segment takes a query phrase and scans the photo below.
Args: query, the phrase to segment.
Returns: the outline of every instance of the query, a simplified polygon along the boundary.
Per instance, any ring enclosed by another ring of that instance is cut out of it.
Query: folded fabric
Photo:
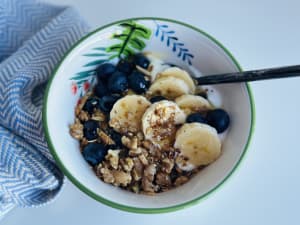
[[[42,205],[54,198],[60,190],[63,183],[63,175],[56,165],[49,151],[45,140],[42,123],[42,104],[44,88],[53,70],[67,50],[81,37],[88,31],[88,25],[73,8],[54,6],[32,0],[0,0],[0,217],[15,206],[25,207]]]

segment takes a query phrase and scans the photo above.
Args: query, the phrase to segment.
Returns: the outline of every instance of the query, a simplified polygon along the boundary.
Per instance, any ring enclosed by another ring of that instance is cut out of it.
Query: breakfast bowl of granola
[[[194,79],[199,76],[229,72],[235,72],[241,70],[236,60],[219,42],[201,30],[178,21],[158,18],[135,18],[116,22],[97,29],[84,37],[67,53],[53,74],[46,91],[43,112],[44,129],[49,148],[58,165],[67,177],[81,190],[94,199],[115,208],[138,213],[159,213],[177,210],[198,202],[220,187],[237,168],[245,154],[253,131],[254,105],[249,87],[246,83],[200,86]]]

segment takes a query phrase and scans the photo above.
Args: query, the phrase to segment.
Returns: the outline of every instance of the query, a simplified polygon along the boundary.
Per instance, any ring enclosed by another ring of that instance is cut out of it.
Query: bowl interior
[[[96,199],[115,207],[137,212],[142,209],[146,212],[163,208],[175,208],[201,198],[221,184],[232,172],[242,157],[249,139],[252,116],[251,99],[246,84],[235,84],[208,86],[208,94],[214,105],[223,108],[228,111],[231,117],[231,125],[223,140],[221,157],[203,170],[183,186],[154,196],[139,195],[128,192],[104,183],[98,179],[80,154],[78,142],[69,135],[69,126],[74,120],[74,108],[78,100],[95,81],[95,77],[92,72],[96,65],[109,59],[117,60],[116,55],[120,54],[120,48],[114,50],[113,46],[123,47],[124,43],[119,36],[127,32],[128,27],[133,26],[141,29],[141,35],[137,37],[142,43],[140,46],[128,45],[128,49],[134,51],[149,51],[157,53],[165,60],[190,71],[196,69],[203,74],[210,74],[239,71],[238,66],[226,51],[210,37],[200,31],[178,22],[159,19],[135,19],[137,20],[119,22],[97,30],[79,42],[66,56],[58,68],[48,88],[44,111],[45,129],[49,145],[56,159],[67,176],[81,189]]]

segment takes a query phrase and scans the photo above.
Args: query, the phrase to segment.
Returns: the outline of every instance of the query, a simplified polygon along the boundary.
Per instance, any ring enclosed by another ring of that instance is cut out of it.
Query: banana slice
[[[176,163],[179,168],[185,171],[189,171],[194,169],[202,165],[207,165],[211,163],[217,159],[220,155],[221,151],[221,143],[216,130],[212,127],[208,125],[199,123],[188,123],[190,124],[185,124],[177,131],[175,140],[174,147],[180,150],[180,154],[176,159]]]
[[[178,78],[172,77],[163,77],[154,81],[154,83],[150,86],[149,91],[148,91],[150,95],[161,95],[167,98],[172,99],[173,99],[184,94],[188,94],[189,92],[189,88],[187,84],[182,80]]]
[[[190,90],[190,94],[194,94],[195,92],[196,87],[194,82],[190,75],[184,70],[181,69],[177,67],[171,67],[167,69],[166,69],[162,72],[157,75],[157,77],[158,79],[162,77],[173,77],[178,78],[184,81],[188,86]]]
[[[145,112],[142,118],[142,125],[143,131],[145,138],[161,146],[166,146],[170,145],[170,143],[174,141],[175,136],[176,132],[176,125],[184,123],[186,117],[183,111],[173,102],[167,100],[163,100],[155,103],[150,106]]]
[[[180,108],[188,115],[192,113],[197,112],[206,111],[212,109],[212,105],[204,98],[200,96],[192,95],[183,95],[175,99],[175,101]]]
[[[124,133],[131,132],[135,133],[141,130],[141,120],[145,111],[151,104],[145,97],[138,95],[128,95],[118,100],[114,105],[110,113],[110,118],[109,125],[114,128],[117,132]]]

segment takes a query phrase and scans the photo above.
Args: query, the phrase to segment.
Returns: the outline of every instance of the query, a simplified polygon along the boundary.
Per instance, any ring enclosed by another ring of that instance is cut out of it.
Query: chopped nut
[[[137,181],[138,181],[142,178],[144,167],[140,160],[136,157],[134,158],[133,159],[134,167],[132,171],[132,175],[134,180]]]
[[[82,110],[82,109],[85,104],[87,100],[91,95],[91,92],[87,92],[80,100],[78,105],[76,106],[75,111],[75,115],[78,116]]]
[[[151,141],[147,140],[144,140],[146,141],[142,141],[144,142],[142,143],[145,148],[149,150],[150,150],[151,145],[152,145]]]
[[[71,136],[75,138],[76,139],[81,140],[83,137],[83,126],[80,122],[79,119],[76,119],[74,124],[70,125],[70,132]]]
[[[163,158],[163,156],[161,150],[157,149],[152,149],[150,155],[152,152],[152,154],[155,158],[159,159]]]
[[[127,132],[127,128],[121,126],[120,122],[116,119],[114,118],[113,118],[109,120],[109,126],[114,128],[116,130],[122,133],[126,133]]]
[[[154,177],[154,176],[156,173],[156,166],[155,164],[151,164],[145,168],[144,173],[144,177],[145,177],[150,180],[153,181]]]
[[[101,163],[97,165],[94,170],[96,174],[97,177],[101,178],[102,176],[101,169],[103,168]]]
[[[143,154],[140,154],[138,157],[140,161],[141,161],[144,166],[147,166],[148,164],[148,162],[146,158]]]
[[[119,186],[120,186],[120,185],[125,187],[131,182],[132,178],[130,174],[122,171],[114,170],[112,172],[115,180],[114,185]]]
[[[155,178],[156,184],[157,184],[164,187],[169,187],[171,184],[171,180],[169,175],[165,173],[159,172],[156,175],[156,180]]]
[[[108,168],[108,170],[110,166],[110,162],[109,162],[105,160],[103,161],[99,164],[98,163],[98,167],[104,168]]]
[[[131,148],[131,141],[128,137],[124,136],[122,136],[121,140],[122,144],[128,148]]]
[[[115,144],[114,140],[111,139],[111,137],[101,130],[98,132],[98,134],[103,143],[107,145],[113,145]]]
[[[126,172],[130,172],[133,168],[134,167],[134,163],[132,159],[133,158],[126,157],[128,158],[126,158],[123,160],[122,161],[123,163],[122,164],[123,168]]]
[[[146,141],[142,141],[144,142],[142,143],[144,147],[148,150],[149,154],[153,156],[160,157],[161,153],[160,147],[157,145],[152,143],[151,141],[147,140]]]
[[[173,162],[175,161],[168,158],[166,158],[162,160],[162,171],[168,173],[168,174],[171,173],[171,172],[173,168],[175,163]]]
[[[136,156],[141,154],[143,150],[143,148],[139,147],[135,149],[130,149],[129,154],[131,156]]]
[[[131,149],[137,149],[138,145],[138,141],[137,137],[133,137],[131,140]]]
[[[93,114],[91,118],[93,120],[102,122],[105,121],[106,117],[105,116],[101,111],[97,109]]]
[[[138,181],[142,178],[142,176],[135,167],[134,169],[133,167],[133,170],[131,172],[133,180]]]
[[[88,121],[89,119],[89,114],[85,111],[81,111],[78,116],[78,118],[82,121]]]
[[[142,154],[146,157],[150,156],[149,155],[149,153],[147,149],[140,147],[142,151]]]
[[[123,145],[130,149],[132,149],[136,150],[138,147],[138,141],[137,137],[134,137],[131,139],[125,136],[122,136],[121,140]]]
[[[154,184],[150,181],[146,179],[143,178],[142,181],[142,187],[145,192],[153,192],[151,193],[155,192],[155,188]]]
[[[181,185],[185,183],[189,180],[188,177],[185,176],[181,176],[179,177],[175,180],[174,184],[176,187]]]
[[[147,70],[137,65],[136,64],[136,69],[145,75],[149,77],[151,77],[151,73]]]
[[[105,157],[106,160],[109,160],[110,164],[112,168],[116,169],[118,168],[119,160],[119,156],[120,150],[108,150],[108,152],[106,156]]]
[[[153,183],[154,177],[156,173],[156,166],[155,164],[151,164],[145,168],[144,173],[142,179],[142,187],[145,192],[155,192],[155,187]]]
[[[115,179],[113,174],[112,171],[107,168],[102,168],[101,167],[100,172],[103,178],[104,182],[109,183],[114,183]]]

